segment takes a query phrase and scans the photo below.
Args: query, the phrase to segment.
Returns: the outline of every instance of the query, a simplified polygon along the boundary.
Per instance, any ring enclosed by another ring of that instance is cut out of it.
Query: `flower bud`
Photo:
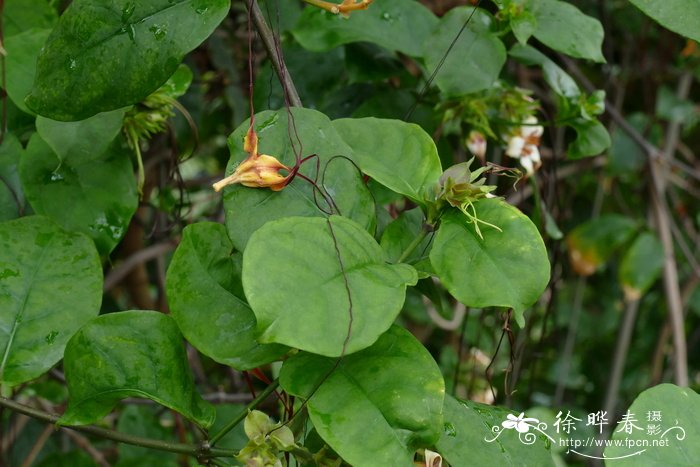
[[[291,169],[283,164],[273,156],[262,154],[258,154],[258,139],[254,130],[251,126],[244,140],[244,150],[250,154],[236,169],[233,174],[221,180],[213,185],[214,190],[218,192],[228,185],[239,183],[244,186],[255,188],[269,188],[273,191],[279,191],[283,189],[289,181],[291,177]],[[288,172],[286,176],[279,173],[279,170],[284,170]]]
[[[467,138],[466,143],[468,148],[471,153],[482,161],[482,164],[485,160],[485,156],[487,147],[487,142],[485,136],[480,132],[475,130],[471,130]]]

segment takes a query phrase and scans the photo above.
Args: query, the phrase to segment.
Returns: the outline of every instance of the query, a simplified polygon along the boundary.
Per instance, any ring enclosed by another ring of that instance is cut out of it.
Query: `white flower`
[[[425,467],[442,467],[442,458],[440,454],[427,449],[425,449]]]
[[[507,143],[506,154],[510,157],[519,159],[521,164],[526,171],[528,175],[532,175],[541,165],[541,160],[538,146],[544,129],[541,125],[537,125],[537,119],[533,116],[529,116],[524,121],[525,125],[521,126],[516,133],[507,136]]]
[[[512,414],[507,414],[507,420],[503,421],[502,424],[503,428],[508,429],[516,429],[520,433],[528,433],[530,426],[529,422],[534,422],[538,424],[539,420],[534,418],[524,418],[525,413],[521,413],[517,417]]]
[[[477,157],[483,162],[485,157],[487,146],[487,142],[485,136],[480,132],[475,130],[471,130],[467,138],[466,144],[469,150],[473,155]]]

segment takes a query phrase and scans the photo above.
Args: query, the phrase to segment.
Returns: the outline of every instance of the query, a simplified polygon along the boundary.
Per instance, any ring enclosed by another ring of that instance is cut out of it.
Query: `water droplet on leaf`
[[[57,171],[55,171],[50,174],[49,181],[54,182],[62,181],[64,180],[64,176],[59,172]]]
[[[453,424],[448,422],[444,424],[444,432],[447,436],[454,437],[456,436],[456,430]]]
[[[136,4],[129,2],[124,7],[122,11],[122,22],[127,22],[132,15],[133,15],[135,8]]]
[[[150,33],[151,32],[152,32],[156,40],[162,40],[165,36],[167,33],[167,29],[165,25],[160,26],[158,25],[154,25],[149,28]]]
[[[55,340],[59,333],[57,331],[53,330],[50,333],[45,336],[45,339],[48,344],[53,344]]]

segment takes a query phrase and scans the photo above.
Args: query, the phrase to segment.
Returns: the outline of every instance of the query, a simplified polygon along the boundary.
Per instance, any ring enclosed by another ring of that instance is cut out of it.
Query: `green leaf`
[[[113,313],[100,316],[85,324],[68,342],[64,359],[64,369],[70,396],[68,408],[58,423],[64,425],[82,425],[96,422],[111,411],[118,401],[127,397],[147,398],[178,412],[190,420],[205,428],[211,426],[214,420],[215,412],[212,406],[201,399],[195,389],[181,335],[173,319],[159,312],[138,310]]]
[[[401,52],[414,57],[420,57],[422,53],[422,46],[438,21],[432,12],[415,0],[383,0],[370,6],[367,10],[354,12],[347,18],[313,7],[306,7],[292,32],[297,41],[304,47],[313,51],[325,51],[346,43],[363,41],[375,43],[390,50]]]
[[[182,239],[173,257],[167,273],[166,287],[172,316],[187,340],[201,352],[218,362],[242,370],[252,369],[278,359],[286,353],[288,348],[277,345],[259,345],[255,338],[256,317],[246,303],[234,293],[241,279],[236,270],[232,257],[233,246],[227,236],[224,225],[207,222],[200,222],[185,228]]]
[[[43,374],[62,358],[64,349],[69,339],[80,326],[99,313],[102,295],[102,268],[93,243],[84,235],[64,231],[50,220],[40,216],[31,216],[0,223],[0,383],[12,386],[28,381]]]
[[[33,28],[40,29],[52,29],[57,21],[58,17],[55,7],[50,5],[50,0],[5,0],[4,5],[2,18],[4,38],[7,39],[15,35]]]
[[[648,231],[640,234],[624,255],[619,270],[619,279],[622,285],[627,299],[638,299],[650,288],[659,276],[663,267],[664,259],[663,248],[656,236]]]
[[[457,96],[472,93],[490,88],[498,77],[506,59],[505,47],[499,38],[489,31],[491,17],[484,9],[477,9],[455,45],[449,53],[434,81],[442,92],[449,96]],[[424,44],[423,52],[427,69],[432,72],[438,67],[455,37],[474,10],[470,7],[458,7],[452,9],[441,19],[440,24],[435,27],[431,36]]]
[[[160,89],[164,94],[173,99],[183,96],[189,88],[193,79],[193,74],[190,68],[184,64],[180,64],[176,70],[168,79]]]
[[[385,264],[383,252],[374,239],[358,224],[346,218],[332,215],[329,219],[291,217],[269,222],[252,235],[243,256],[243,284],[246,296],[257,318],[260,342],[279,343],[322,355],[335,357],[352,353],[372,345],[382,333],[389,328],[400,311],[404,301],[406,285],[415,285],[418,278],[412,266]]]
[[[37,77],[32,90],[25,103],[37,113],[58,120],[81,120],[100,112],[112,110],[140,102],[164,83],[175,71],[184,56],[207,38],[229,12],[230,0],[153,0],[146,2],[115,0],[107,8],[102,0],[75,0],[64,12],[39,57],[37,65]]]
[[[485,199],[474,203],[477,218],[498,227],[501,231],[484,224],[479,226],[484,239],[479,237],[472,223],[460,212],[453,210],[443,216],[430,256],[433,267],[451,294],[466,306],[479,308],[497,306],[512,307],[518,324],[524,324],[523,312],[538,299],[547,286],[550,275],[550,267],[544,243],[537,229],[531,221],[516,208],[498,199]]]
[[[27,113],[32,113],[27,107],[24,100],[31,90],[35,76],[37,58],[51,31],[50,29],[29,29],[29,30],[7,38],[4,43],[7,52],[6,63],[6,85],[8,96],[19,109]]]
[[[415,450],[420,447],[429,447],[439,438],[442,426],[442,406],[444,398],[444,383],[439,368],[427,351],[408,331],[393,325],[373,346],[340,360],[327,358],[301,352],[284,363],[280,376],[280,383],[284,389],[294,395],[308,399],[309,416],[321,437],[346,461],[355,466],[411,466]]]
[[[700,3],[694,0],[665,0],[662,2],[655,0],[629,0],[640,10],[666,28],[679,34],[696,41],[700,41]]]
[[[523,10],[516,16],[511,18],[510,25],[514,35],[520,44],[525,45],[529,39],[537,29],[537,21],[533,14],[527,10]]]
[[[20,175],[27,198],[35,212],[51,217],[65,228],[86,233],[96,242],[99,251],[103,254],[109,253],[122,238],[138,204],[136,185],[128,152],[118,139],[113,142],[105,135],[103,124],[114,115],[102,114],[83,122],[69,123],[52,122],[40,119],[37,124],[39,131],[49,137],[47,142],[38,134],[34,134],[30,140],[19,167]],[[91,152],[88,147],[92,144],[98,152]],[[51,147],[59,148],[58,155]]]
[[[44,117],[37,117],[36,122],[37,132],[41,137],[51,148],[61,161],[81,162],[94,159],[105,152],[121,132],[125,110],[121,109],[116,111],[101,113],[85,120],[74,122],[62,122],[48,119]]]
[[[494,438],[493,427],[501,428],[501,423],[506,420],[507,415],[514,413],[504,408],[491,406],[469,401],[460,401],[447,394],[444,406],[444,425],[442,435],[436,446],[438,452],[453,466],[466,465],[482,465],[521,466],[525,465],[550,466],[554,465],[550,452],[549,442],[546,437],[533,430],[528,434],[534,435],[533,444],[525,444],[519,439],[517,430],[506,430],[493,442],[486,441]]]
[[[260,112],[255,118],[259,142],[259,153],[273,156],[289,167],[295,165],[295,148],[302,151],[302,157],[314,154],[318,155],[319,166],[318,185],[323,185],[343,216],[353,219],[373,233],[376,223],[374,201],[355,165],[344,157],[353,157],[351,148],[343,141],[326,116],[314,110],[292,107],[293,122],[289,122],[287,110]],[[288,216],[324,217],[329,208],[323,197],[314,191],[312,185],[301,177],[297,177],[281,191],[275,192],[268,189],[252,188],[236,185],[225,188],[224,203],[228,233],[235,248],[242,252],[250,235],[268,221]],[[250,124],[247,120],[230,136],[228,142],[231,155],[226,174],[233,173],[237,165],[249,155],[243,151],[243,140]],[[312,179],[316,177],[316,160],[312,158],[301,166],[300,173]],[[298,144],[303,141],[303,148]]]
[[[576,139],[568,145],[567,156],[570,159],[578,159],[598,155],[610,147],[611,143],[610,135],[604,125],[596,120],[591,120],[577,119],[569,124],[577,133]]]
[[[6,133],[2,144],[0,147],[0,222],[17,218],[23,213],[25,206],[25,202],[24,195],[20,181],[18,171],[19,162],[24,151],[20,142],[12,133]]]
[[[519,44],[515,44],[509,51],[509,55],[528,66],[538,65],[542,68],[545,81],[548,83],[554,92],[561,96],[571,98],[577,98],[581,94],[577,84],[570,75],[569,75],[548,57],[533,47]]]
[[[605,457],[612,460],[608,464],[622,467],[651,466],[696,466],[700,455],[700,445],[696,441],[700,436],[700,395],[688,388],[681,388],[671,384],[662,384],[643,391],[627,410],[635,420],[634,425],[641,429],[630,427],[631,433],[627,432],[624,425],[618,424],[612,435],[613,442],[626,443],[619,446],[612,444],[605,449]],[[648,425],[660,428],[656,434],[647,433]],[[656,411],[660,416],[660,421],[648,420]],[[637,455],[631,455],[640,451],[644,451]],[[654,443],[663,443],[654,447]],[[634,447],[643,445],[648,447]]]
[[[431,137],[418,125],[391,119],[370,118],[357,119],[341,119],[333,121],[333,125],[340,135],[352,149],[353,158],[362,171],[393,191],[400,193],[419,203],[424,203],[442,173],[441,164],[435,144]]]
[[[526,0],[527,9],[536,17],[537,27],[533,35],[540,41],[549,47],[573,57],[582,58],[602,63],[606,60],[602,54],[602,45],[604,33],[601,23],[595,18],[585,15],[575,6],[567,2],[556,0]]]
[[[387,226],[382,235],[380,244],[390,262],[394,263],[399,259],[402,254],[411,244],[420,233],[423,227],[423,223],[425,219],[422,212],[418,207],[410,210],[402,212],[398,217]],[[421,243],[406,259],[407,262],[421,259],[423,254],[430,243],[430,238],[426,237]]]
[[[637,229],[637,223],[631,219],[617,214],[607,214],[591,220],[579,225],[567,235],[566,242],[572,267],[580,275],[591,275],[606,262],[613,252],[630,239]]]

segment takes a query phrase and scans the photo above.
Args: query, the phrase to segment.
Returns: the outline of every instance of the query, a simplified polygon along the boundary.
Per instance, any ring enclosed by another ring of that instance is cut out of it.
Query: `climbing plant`
[[[560,131],[559,149],[569,161],[597,156],[610,148],[611,137],[600,118],[606,108],[605,91],[590,89],[563,68],[575,60],[593,67],[604,64],[602,23],[570,2],[555,0],[478,1],[437,12],[414,0],[346,0],[341,3],[243,0],[53,1],[4,0],[0,5],[3,17],[3,129],[0,153],[0,378],[3,436],[16,442],[27,466],[39,457],[43,465],[105,465],[112,456],[122,465],[187,464],[411,466],[480,463],[546,465],[561,452],[546,431],[527,444],[499,438],[499,449],[489,440],[498,427],[525,429],[510,411],[459,391],[465,323],[459,336],[454,373],[434,343],[420,337],[414,322],[426,324],[426,309],[446,321],[451,310],[482,310],[490,316],[491,330],[512,341],[543,314],[562,231],[539,191],[540,169],[555,162],[541,144],[548,131]],[[626,293],[637,300],[657,281],[663,262],[656,236],[628,217],[610,215],[577,227],[565,238],[576,272],[591,276],[617,249],[627,248],[619,274]],[[66,429],[77,449],[38,456],[52,431],[13,434],[15,411]],[[209,371],[220,389],[230,377],[248,387],[247,407],[214,404],[201,395]],[[669,29],[692,35],[685,22],[656,9],[655,2],[632,2]],[[537,199],[525,215],[512,201],[529,190]],[[538,74],[539,83],[528,88],[517,81],[517,73]],[[165,241],[139,250],[145,237],[156,235]],[[103,453],[107,439],[122,443],[116,452]],[[136,271],[154,281],[133,285]],[[156,273],[141,264],[157,256]],[[204,173],[196,193],[187,184]],[[546,103],[534,92],[547,85]],[[225,173],[211,176],[226,157]],[[517,388],[504,381],[508,399]]]

